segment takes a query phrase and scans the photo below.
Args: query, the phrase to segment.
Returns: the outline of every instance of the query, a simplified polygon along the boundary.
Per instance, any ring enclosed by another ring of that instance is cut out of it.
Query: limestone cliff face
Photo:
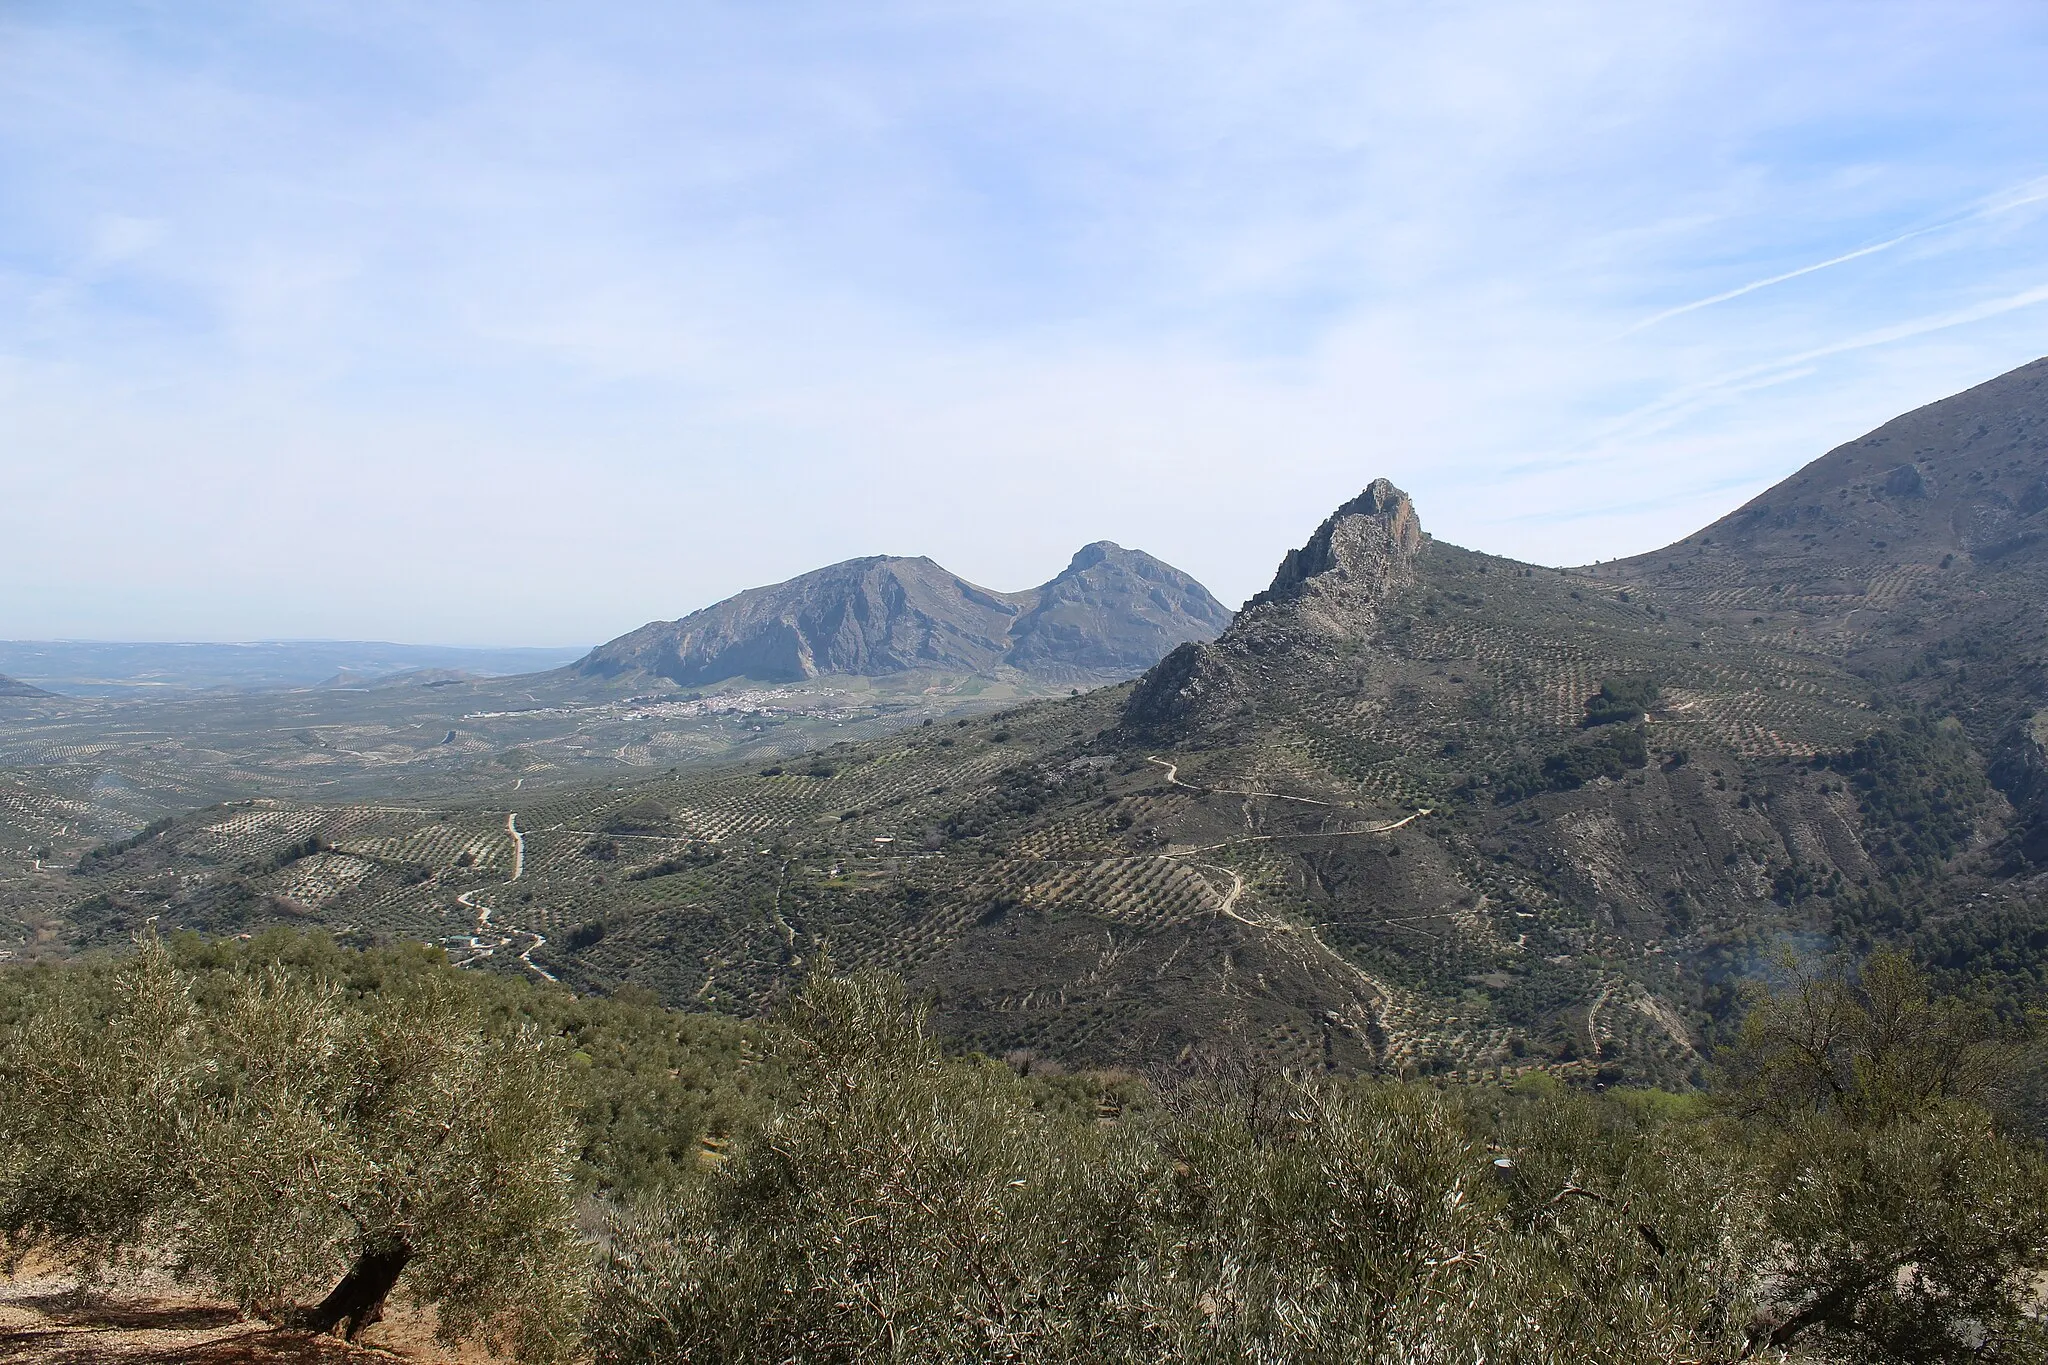
[[[1383,477],[1334,511],[1301,548],[1287,552],[1270,587],[1251,599],[1226,631],[1212,643],[1191,643],[1176,649],[1141,679],[1126,708],[1121,726],[1133,737],[1151,740],[1181,739],[1203,730],[1214,731],[1247,712],[1257,688],[1247,674],[1285,657],[1296,666],[1312,666],[1331,642],[1368,638],[1377,627],[1382,608],[1393,595],[1415,582],[1415,560],[1427,540],[1409,497]]]
[[[1268,622],[1342,637],[1366,634],[1388,597],[1414,581],[1414,561],[1426,538],[1409,497],[1382,477],[1326,519],[1303,547],[1287,553],[1269,589],[1248,601],[1237,636],[1252,637]]]

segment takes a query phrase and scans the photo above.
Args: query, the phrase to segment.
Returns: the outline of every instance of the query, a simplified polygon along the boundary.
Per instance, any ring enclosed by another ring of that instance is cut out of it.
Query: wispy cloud
[[[1883,252],[1914,240],[1942,233],[2035,203],[2048,201],[2048,177],[2040,177],[1986,198],[1969,211],[1936,223],[1917,228],[1830,258],[1756,280],[1710,296],[1660,311],[1630,326],[1620,335],[1624,338],[1671,319],[1741,297],[1769,287]]]
[[[194,2],[173,7],[0,7],[0,635],[379,635],[472,642],[593,639],[840,556],[920,551],[998,588],[1040,581],[1093,538],[1143,545],[1240,598],[1339,500],[1382,473],[1411,488],[1435,534],[1552,563],[1614,557],[1678,536],[1861,428],[2048,350],[2036,303],[2048,273],[2046,11],[2018,0],[1934,13],[1912,0],[1872,0],[1852,26],[1763,0],[1383,7],[1045,3],[533,6]]]

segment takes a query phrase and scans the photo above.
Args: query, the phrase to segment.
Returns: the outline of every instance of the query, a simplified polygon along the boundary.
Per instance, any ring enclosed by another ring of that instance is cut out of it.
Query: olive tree
[[[672,1189],[621,1218],[595,1294],[591,1338],[599,1362],[785,1360],[815,1362],[1106,1359],[1089,1343],[1104,1294],[1121,1261],[1118,1224],[1091,1201],[1084,1165],[1089,1158],[1116,1162],[1089,1130],[1036,1113],[1005,1067],[945,1058],[898,980],[870,973],[839,981],[815,974],[790,1013],[787,1045],[811,1071],[804,1094],[749,1138],[725,1167],[699,1186]]]
[[[376,1320],[394,1287],[434,1306],[444,1337],[488,1336],[528,1359],[557,1358],[572,1349],[584,1272],[568,1189],[574,1142],[552,1053],[533,1032],[491,1027],[458,985],[430,976],[384,994],[350,1000],[333,984],[268,966],[203,976],[182,971],[153,939],[109,978],[62,973],[0,1041],[0,1075],[14,1101],[0,1118],[0,1224],[13,1251],[40,1246],[90,1270],[122,1251],[168,1254],[181,1273],[208,1278],[260,1315],[354,1335]]]
[[[1777,1310],[1765,1327],[1769,1343],[1861,1361],[2032,1361],[2048,1354],[2048,1333],[2038,1313],[2041,1276],[2048,1271],[2048,1163],[2036,1143],[2003,1129],[1994,1116],[2011,1053],[1990,1018],[1959,1002],[1936,998],[1909,960],[1882,951],[1854,975],[1834,971],[1806,977],[1752,1009],[1732,1067],[1732,1106],[1752,1119],[1756,1165],[1770,1174],[1772,1221],[1782,1252],[1775,1279]]]
[[[870,974],[836,981],[815,975],[790,1013],[785,1046],[806,1060],[811,1084],[709,1177],[641,1204],[616,1223],[594,1297],[592,1344],[600,1365],[655,1361],[1132,1362],[1565,1362],[1731,1357],[1740,1351],[1766,1235],[1756,1191],[1702,1128],[1650,1134],[1602,1128],[1587,1101],[1546,1100],[1511,1123],[1476,1119],[1452,1098],[1422,1087],[1262,1076],[1256,1106],[1233,1102],[1211,1085],[1101,1127],[1034,1105],[1028,1085],[992,1062],[944,1057],[899,982]]]

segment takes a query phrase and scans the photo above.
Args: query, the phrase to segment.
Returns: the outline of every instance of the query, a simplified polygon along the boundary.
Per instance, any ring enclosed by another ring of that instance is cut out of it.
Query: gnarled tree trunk
[[[352,1340],[365,1328],[381,1319],[383,1304],[414,1252],[402,1239],[364,1251],[323,1302],[307,1316],[306,1325],[313,1332],[328,1333],[342,1327],[347,1338]]]

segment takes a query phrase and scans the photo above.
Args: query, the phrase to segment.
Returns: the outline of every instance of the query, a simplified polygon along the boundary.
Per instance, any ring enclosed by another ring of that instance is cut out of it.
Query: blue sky
[[[2048,352],[2048,8],[2035,3],[1289,4],[1117,3],[607,4],[0,0],[0,637],[209,638],[344,636],[480,644],[589,642],[839,558],[921,552],[985,586],[1014,590],[1050,577],[1080,544],[1104,537],[1148,549],[1241,601],[1333,506],[1381,474],[1407,487],[1438,537],[1551,564],[1618,556],[1671,541],[1884,419]]]

